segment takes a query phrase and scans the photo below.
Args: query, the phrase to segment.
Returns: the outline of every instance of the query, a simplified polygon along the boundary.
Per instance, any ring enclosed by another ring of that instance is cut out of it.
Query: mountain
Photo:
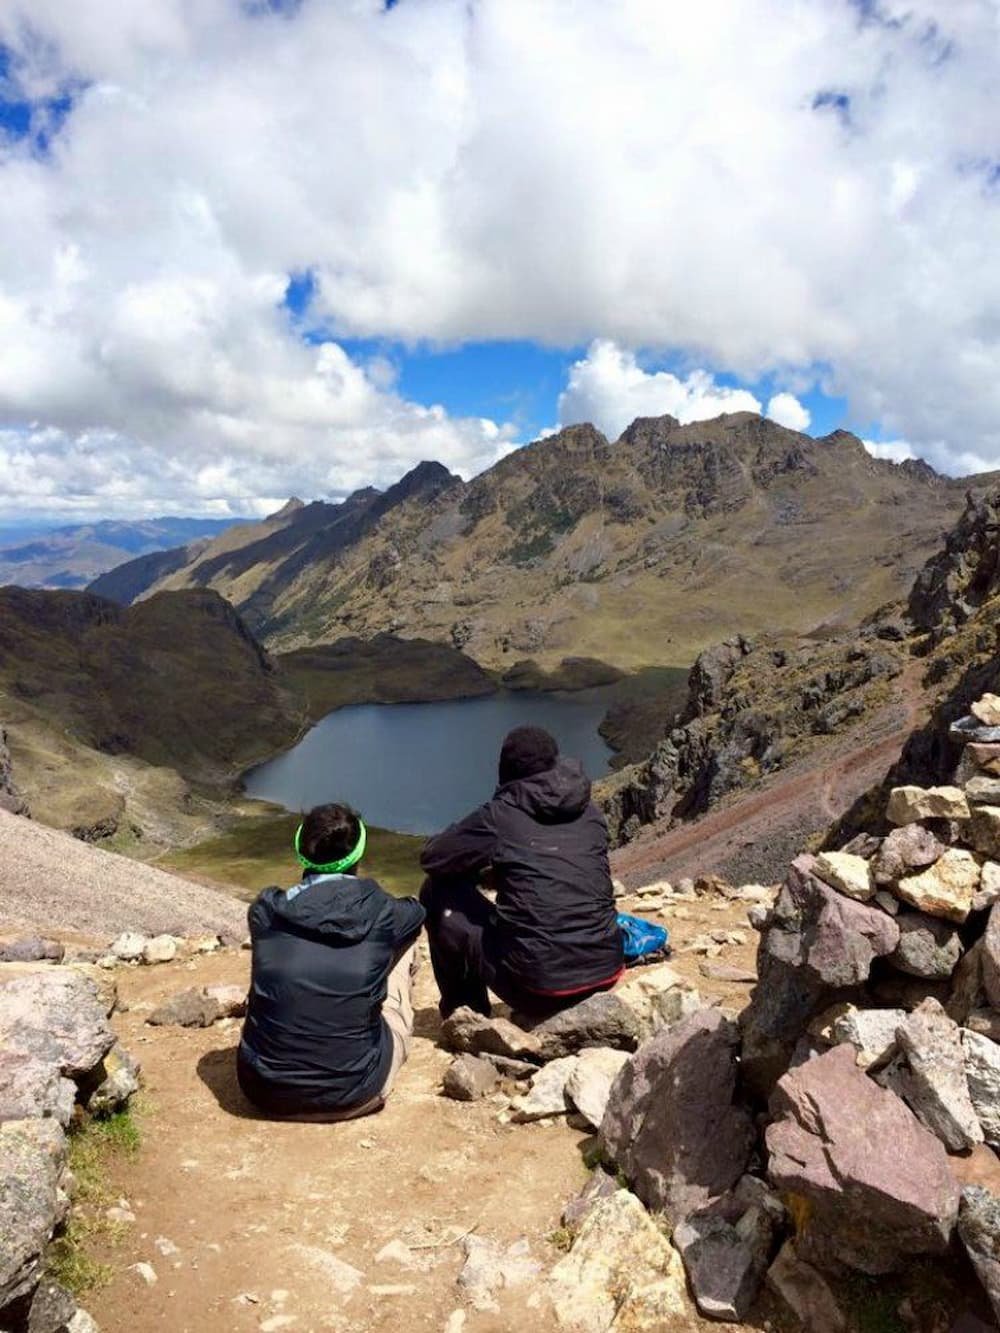
[[[198,539],[215,538],[231,524],[230,520],[164,517],[132,522],[111,520],[34,532],[0,544],[0,583],[32,588],[83,588],[103,572],[134,557],[174,547]]]
[[[816,631],[855,624],[879,605],[903,595],[922,564],[961,511],[966,487],[984,487],[939,477],[931,468],[873,459],[856,437],[841,431],[816,439],[742,412],[683,426],[671,417],[637,420],[613,444],[591,425],[573,426],[513,453],[467,484],[436,464],[422,464],[383,494],[366,489],[337,504],[315,503],[171,557],[169,570],[129,563],[96,583],[95,590],[126,602],[164,588],[211,587],[230,600],[269,647],[287,649],[386,631],[453,644],[489,667],[507,667],[526,657],[551,668],[567,655],[587,656],[623,667],[689,663],[702,648],[738,633]]]

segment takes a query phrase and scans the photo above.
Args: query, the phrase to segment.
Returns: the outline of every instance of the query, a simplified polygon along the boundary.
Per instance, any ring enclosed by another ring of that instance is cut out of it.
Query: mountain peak
[[[281,519],[289,518],[305,507],[305,502],[300,498],[292,495],[280,509],[266,516],[265,521],[275,521]]]

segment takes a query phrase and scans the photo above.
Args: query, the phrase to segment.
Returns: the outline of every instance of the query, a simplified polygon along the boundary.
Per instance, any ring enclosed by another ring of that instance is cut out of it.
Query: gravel
[[[64,833],[0,810],[0,917],[7,932],[29,929],[43,923],[49,933],[59,930],[110,938],[130,929],[148,935],[179,933],[190,935],[227,933],[243,936],[246,932],[246,904],[222,891],[213,889],[81,842]]]

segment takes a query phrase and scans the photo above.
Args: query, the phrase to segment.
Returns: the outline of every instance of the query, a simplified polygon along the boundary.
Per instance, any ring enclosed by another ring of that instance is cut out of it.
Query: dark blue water
[[[580,692],[556,694],[517,692],[442,703],[358,706],[341,709],[324,718],[289,752],[250,771],[244,779],[248,795],[298,811],[326,801],[344,801],[358,809],[368,823],[402,832],[425,834],[437,831],[490,797],[495,786],[498,754],[503,737],[516,725],[544,725],[557,739],[563,753],[580,759],[593,780],[607,773],[612,753],[596,731],[608,707],[608,689],[599,688]]]

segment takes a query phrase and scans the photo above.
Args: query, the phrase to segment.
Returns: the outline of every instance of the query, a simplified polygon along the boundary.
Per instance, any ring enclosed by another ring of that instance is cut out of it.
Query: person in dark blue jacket
[[[439,1007],[444,1018],[463,1005],[489,1016],[491,991],[521,1014],[539,1018],[616,984],[624,969],[623,938],[618,925],[608,859],[608,833],[604,817],[591,799],[591,785],[578,761],[561,757],[555,739],[541,727],[516,727],[504,740],[499,760],[499,784],[491,800],[425,843],[420,862],[428,877],[420,895],[426,911],[431,960],[441,996]],[[476,886],[485,876],[497,892],[494,904]]]
[[[411,1046],[413,1021],[411,993],[416,941],[426,914],[416,898],[396,899],[358,872],[368,836],[361,817],[344,805],[332,804],[316,807],[305,817],[296,834],[295,850],[305,872],[300,883],[287,890],[266,888],[250,907],[248,915],[252,947],[251,986],[237,1064],[239,1083],[246,1096],[262,1111],[285,1118],[331,1120],[349,1119],[381,1109]]]

